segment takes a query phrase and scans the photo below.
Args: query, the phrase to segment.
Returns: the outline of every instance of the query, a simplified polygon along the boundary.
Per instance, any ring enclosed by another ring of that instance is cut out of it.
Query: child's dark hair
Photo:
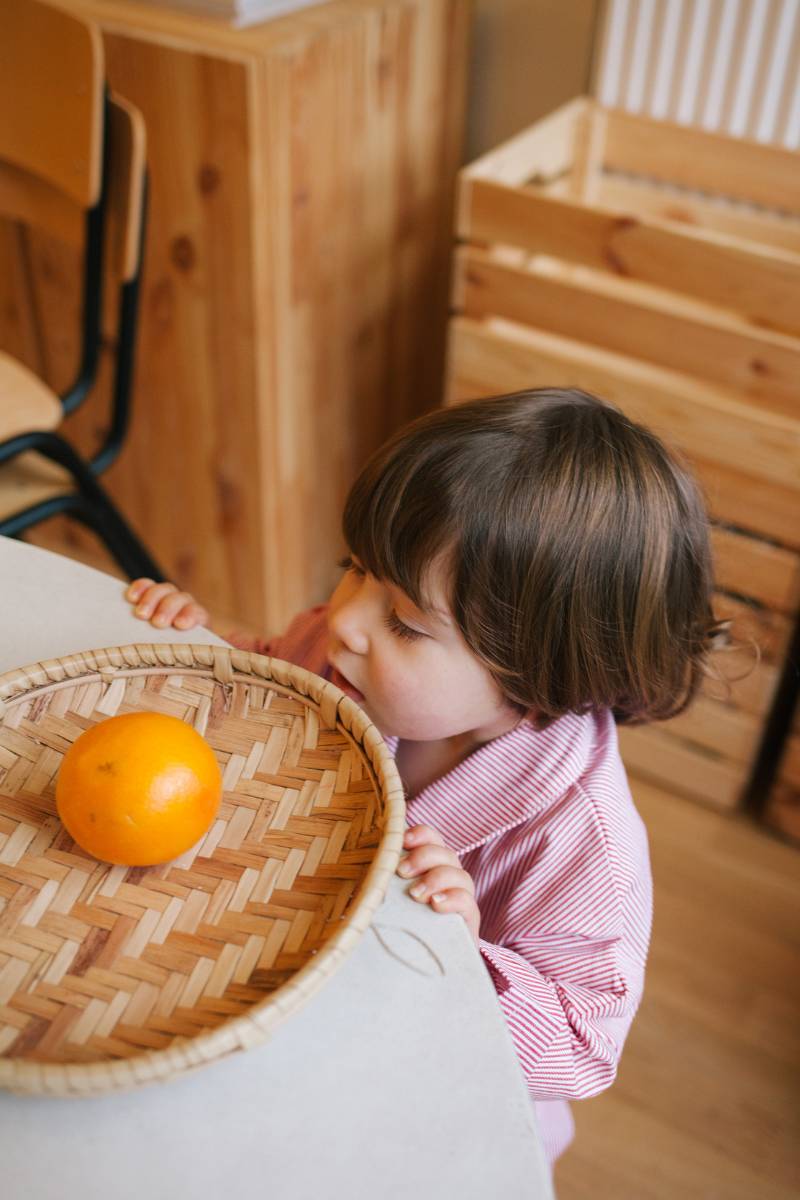
[[[400,432],[370,459],[352,489],[344,512],[344,534],[350,548],[368,572],[399,587],[424,610],[427,573],[433,561],[442,555],[449,571],[451,612],[471,651],[488,667],[508,699],[543,726],[565,713],[611,708],[619,720],[658,720],[682,712],[697,692],[715,628],[711,605],[712,567],[707,514],[696,483],[651,431],[631,421],[615,407],[583,392],[552,387],[464,403],[421,418]]]

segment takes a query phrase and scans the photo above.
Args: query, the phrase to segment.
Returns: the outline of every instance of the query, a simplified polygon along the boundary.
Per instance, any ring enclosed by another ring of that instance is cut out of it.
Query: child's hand
[[[165,629],[171,625],[180,630],[188,630],[198,625],[208,627],[210,623],[209,613],[188,593],[180,591],[173,583],[157,583],[147,578],[140,578],[131,583],[126,592],[126,599],[135,605],[134,615],[143,620],[149,620],[152,625],[160,629]]]
[[[427,825],[417,825],[405,833],[404,846],[409,852],[398,868],[398,874],[405,878],[419,877],[417,882],[410,890],[410,896],[422,903],[430,903],[436,912],[461,914],[476,945],[478,945],[480,914],[474,895],[474,883],[470,875],[463,869],[456,853],[447,847],[438,833]]]

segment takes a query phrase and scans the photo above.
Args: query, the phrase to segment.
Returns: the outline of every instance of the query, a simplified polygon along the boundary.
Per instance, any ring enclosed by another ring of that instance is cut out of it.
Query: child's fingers
[[[462,916],[476,945],[478,944],[480,925],[480,912],[473,896],[466,889],[452,888],[444,891],[437,891],[430,899],[430,905],[438,913],[456,913]]]
[[[152,584],[140,595],[139,601],[134,611],[134,615],[141,619],[150,620],[162,600],[167,596],[178,591],[176,584],[166,583]]]
[[[427,844],[411,850],[398,866],[398,874],[406,878],[412,878],[423,874],[439,866],[445,866],[460,870],[460,861],[454,851],[440,844]]]
[[[423,824],[419,824],[407,830],[404,836],[404,846],[409,849],[427,844],[431,844],[445,847],[446,844],[439,833],[429,826]]]
[[[138,578],[130,584],[125,594],[125,599],[132,603],[137,603],[148,587],[154,586],[154,580],[147,578]]]
[[[151,618],[151,624],[158,628],[166,628],[174,624],[175,620],[182,611],[195,604],[193,597],[187,592],[174,591],[160,600]]]
[[[443,893],[437,893],[430,899],[431,906],[436,911],[442,913],[459,913],[465,921],[476,946],[479,946],[480,912],[474,898],[467,892],[461,889],[450,889]]]
[[[473,895],[465,889],[459,888],[450,888],[435,892],[430,898],[430,904],[439,912],[456,912],[466,917],[471,918],[477,906]]]
[[[469,895],[474,896],[474,886],[471,878],[464,870],[451,866],[442,865],[430,870],[409,889],[409,893],[414,899],[422,901],[427,900],[434,895],[453,889],[466,891]]]
[[[210,622],[210,617],[208,612],[199,604],[194,601],[185,605],[174,619],[173,624],[175,628],[182,630],[188,630],[197,626],[202,626],[207,627]]]

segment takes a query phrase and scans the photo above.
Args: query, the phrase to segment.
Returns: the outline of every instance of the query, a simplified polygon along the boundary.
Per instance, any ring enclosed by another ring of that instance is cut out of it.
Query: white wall
[[[465,155],[465,161],[470,161],[572,97],[587,90],[599,0],[474,0],[472,47]]]

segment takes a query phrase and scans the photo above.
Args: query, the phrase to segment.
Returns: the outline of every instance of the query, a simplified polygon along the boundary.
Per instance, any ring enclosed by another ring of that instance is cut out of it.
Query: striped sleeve
[[[499,845],[484,850],[478,890],[484,939],[479,946],[495,985],[530,1090],[536,1097],[583,1098],[598,1094],[613,1082],[624,1041],[642,994],[651,909],[650,876],[646,869],[646,843],[637,841],[635,824],[629,825],[627,839],[613,838],[607,812],[577,785],[559,811],[551,812],[546,830],[522,827],[508,834]],[[509,881],[504,866],[512,859],[516,867],[514,893],[505,893],[502,909],[497,903],[493,879]]]
[[[613,1082],[623,1043],[604,1027],[607,1018],[632,1018],[635,1010],[622,980],[618,983],[618,990],[575,986],[544,975],[519,953],[481,940],[480,949],[493,977],[503,1011],[530,1091],[537,1097],[577,1099],[598,1095]]]

